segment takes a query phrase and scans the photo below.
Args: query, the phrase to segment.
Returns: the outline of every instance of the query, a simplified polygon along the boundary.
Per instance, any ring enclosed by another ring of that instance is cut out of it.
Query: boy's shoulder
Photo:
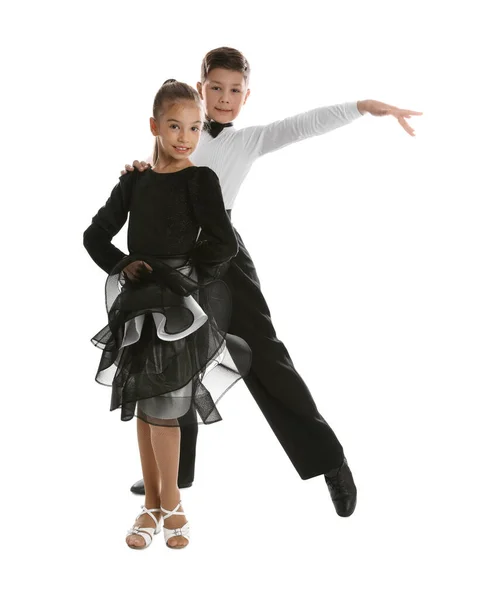
[[[231,145],[235,146],[236,148],[241,146],[246,149],[250,150],[252,144],[256,144],[262,137],[266,129],[269,124],[260,124],[256,125],[250,125],[240,128],[234,130],[234,136],[230,138],[231,140]]]

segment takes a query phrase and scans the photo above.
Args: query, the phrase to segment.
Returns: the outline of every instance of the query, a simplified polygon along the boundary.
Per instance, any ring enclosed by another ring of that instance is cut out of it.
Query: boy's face
[[[211,119],[220,123],[227,123],[233,121],[239,114],[242,107],[249,96],[250,91],[246,86],[244,77],[242,73],[221,68],[217,68],[210,71],[204,84],[197,82],[197,89],[204,102],[207,116]]]

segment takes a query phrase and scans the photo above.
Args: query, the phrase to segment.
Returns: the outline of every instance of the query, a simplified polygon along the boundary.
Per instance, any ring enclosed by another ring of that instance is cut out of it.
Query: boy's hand
[[[152,272],[152,267],[147,263],[141,260],[137,260],[129,264],[123,271],[125,275],[129,280],[134,282],[138,282],[142,279],[148,274]]]
[[[125,165],[125,170],[121,171],[121,175],[127,174],[125,173],[129,171],[134,171],[135,168],[139,170],[139,171],[143,171],[147,168],[150,168],[151,166],[150,164],[144,161],[140,162],[136,160],[133,162],[133,166],[129,165]]]
[[[413,116],[419,116],[423,114],[422,112],[412,111],[407,109],[403,109],[381,102],[374,100],[364,100],[357,103],[358,110],[363,114],[367,112],[374,116],[385,116],[390,115],[395,117],[406,132],[411,136],[415,136],[414,130],[413,130],[405,119],[411,118]]]

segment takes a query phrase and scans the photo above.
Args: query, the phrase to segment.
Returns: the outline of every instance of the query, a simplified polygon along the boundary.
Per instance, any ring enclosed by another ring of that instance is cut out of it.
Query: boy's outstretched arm
[[[250,146],[250,150],[258,156],[272,152],[296,142],[326,133],[352,122],[367,113],[377,116],[383,116],[390,115],[396,117],[400,124],[410,135],[414,136],[414,131],[407,123],[406,119],[423,113],[400,108],[374,100],[364,100],[356,102],[350,102],[342,104],[316,108],[263,126],[246,128],[242,131],[249,137],[244,142]]]

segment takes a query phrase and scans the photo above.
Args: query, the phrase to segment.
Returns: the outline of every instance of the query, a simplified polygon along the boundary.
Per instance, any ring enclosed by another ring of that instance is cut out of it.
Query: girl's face
[[[150,122],[151,133],[158,138],[159,142],[160,151],[170,157],[176,160],[187,158],[195,149],[199,141],[202,124],[202,119],[201,110],[194,101],[179,100],[175,103],[167,105],[158,119],[151,117]]]
[[[238,115],[250,94],[250,90],[246,87],[244,77],[242,73],[221,68],[217,68],[210,71],[204,84],[197,82],[197,89],[202,99],[204,100],[206,113],[209,118],[220,123],[225,123],[233,121]]]

